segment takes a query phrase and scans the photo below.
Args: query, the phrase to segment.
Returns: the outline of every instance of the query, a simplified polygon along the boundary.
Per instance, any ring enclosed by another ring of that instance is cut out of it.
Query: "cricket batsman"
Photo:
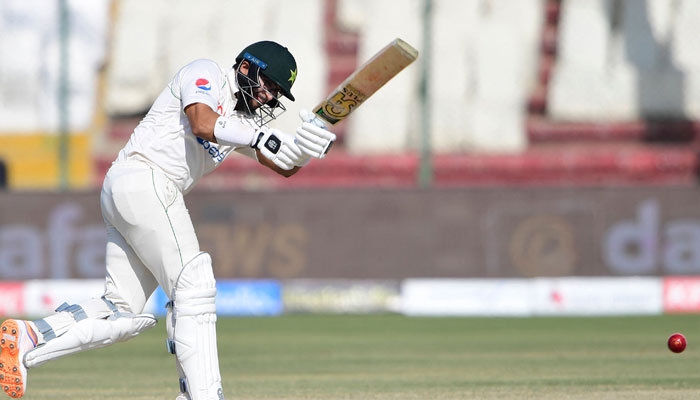
[[[62,304],[53,315],[34,321],[9,319],[0,324],[0,383],[5,393],[14,398],[21,398],[26,391],[27,370],[63,356],[127,340],[154,326],[157,321],[153,315],[142,313],[146,302],[159,284],[168,296],[166,323],[168,349],[175,356],[180,391],[177,400],[224,399],[218,359],[216,338],[215,279],[210,255],[201,251],[183,196],[190,191],[200,178],[211,172],[233,151],[255,159],[261,164],[286,177],[292,176],[312,158],[322,158],[336,136],[324,128],[323,123],[310,112],[301,110],[302,123],[294,135],[266,126],[285,109],[280,97],[294,101],[291,89],[297,77],[297,64],[287,48],[273,41],[261,41],[248,46],[237,56],[233,67],[223,69],[212,60],[198,59],[180,69],[158,97],[106,174],[100,199],[107,232],[105,292],[102,297],[75,304]]]

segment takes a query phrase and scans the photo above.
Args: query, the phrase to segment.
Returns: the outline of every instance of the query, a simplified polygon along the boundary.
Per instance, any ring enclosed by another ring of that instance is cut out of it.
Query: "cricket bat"
[[[403,40],[396,38],[372,57],[348,77],[318,105],[313,109],[314,113],[329,124],[334,125],[343,120],[373,94],[406,67],[412,63],[418,56],[418,51]]]

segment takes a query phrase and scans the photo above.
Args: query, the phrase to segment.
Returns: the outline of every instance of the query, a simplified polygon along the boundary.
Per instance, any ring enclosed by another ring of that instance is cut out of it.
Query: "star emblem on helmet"
[[[289,81],[293,83],[294,83],[295,79],[296,81],[297,70],[290,70],[290,78],[287,80]]]

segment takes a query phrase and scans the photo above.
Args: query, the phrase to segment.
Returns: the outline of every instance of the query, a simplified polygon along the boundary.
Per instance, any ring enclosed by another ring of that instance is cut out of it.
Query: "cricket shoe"
[[[0,384],[5,392],[12,398],[19,398],[23,396],[26,388],[27,374],[27,370],[23,362],[23,358],[25,354],[36,346],[36,340],[30,336],[30,328],[26,321],[20,320],[8,319],[1,324],[0,329]]]

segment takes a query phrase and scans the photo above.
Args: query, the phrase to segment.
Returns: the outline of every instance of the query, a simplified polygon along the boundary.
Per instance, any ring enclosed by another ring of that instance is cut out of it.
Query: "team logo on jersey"
[[[201,79],[197,79],[196,84],[197,87],[202,90],[208,91],[211,89],[211,85],[209,81],[207,79],[199,78]]]

